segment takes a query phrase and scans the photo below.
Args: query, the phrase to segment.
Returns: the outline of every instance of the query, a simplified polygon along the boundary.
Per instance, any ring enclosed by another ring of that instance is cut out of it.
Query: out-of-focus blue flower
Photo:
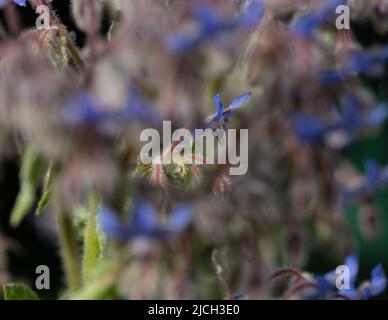
[[[102,106],[89,95],[81,93],[72,97],[68,102],[65,107],[64,113],[66,120],[70,123],[75,126],[84,125],[93,125],[98,124],[104,121],[110,114],[106,111],[104,111]]]
[[[161,223],[159,215],[153,206],[143,200],[139,200],[135,204],[130,223],[121,221],[117,213],[106,207],[102,207],[100,214],[100,220],[102,231],[108,236],[118,241],[123,242],[138,238],[152,239],[159,238],[165,238],[175,233],[178,233],[184,230],[188,225],[192,218],[192,209],[190,205],[186,203],[179,204],[171,213],[165,223]]]
[[[372,271],[371,273],[371,277],[370,281],[365,284],[360,290],[360,299],[368,299],[371,297],[379,295],[384,292],[387,286],[387,279],[382,265],[378,264]]]
[[[193,8],[192,16],[198,25],[198,29],[194,32],[172,34],[167,39],[167,47],[170,52],[177,54],[185,54],[195,49],[205,42],[211,40],[224,33],[230,31],[243,28],[249,28],[259,24],[263,16],[264,10],[264,5],[262,0],[249,0],[245,2],[243,11],[238,15],[240,16],[230,19],[226,19],[220,16],[219,12],[213,8],[205,6],[197,6]]]
[[[358,254],[352,254],[347,257],[344,264],[349,268],[349,287],[347,288],[337,289],[336,284],[337,275],[335,270],[329,272],[323,275],[318,275],[314,276],[314,280],[317,286],[317,293],[309,297],[311,299],[322,299],[337,295],[350,299],[368,299],[371,297],[381,294],[385,289],[387,285],[387,279],[383,268],[381,264],[377,265],[372,271],[370,281],[366,282],[357,289],[356,284],[359,269]]]
[[[362,114],[357,99],[348,95],[344,100],[344,110],[341,115],[336,112],[334,117],[326,122],[317,117],[298,114],[294,117],[293,122],[294,132],[300,141],[308,143],[317,143],[325,141],[329,136],[329,135],[337,133],[342,136],[341,145],[332,147],[341,148],[350,143],[358,131],[367,128],[375,128],[382,124],[388,117],[388,106],[385,104],[379,104],[368,113],[366,114]]]
[[[376,190],[379,186],[388,183],[388,167],[380,170],[378,163],[373,160],[368,160],[365,164],[365,175],[360,185],[356,186],[352,188],[346,188],[342,190],[342,204],[345,206],[349,204],[352,201],[362,196],[371,196]]]
[[[358,294],[357,292],[356,285],[357,277],[359,269],[359,264],[358,262],[359,258],[357,254],[352,254],[346,258],[344,265],[348,267],[349,269],[349,288],[343,288],[338,291],[338,294],[342,296],[346,297],[350,299],[356,299]],[[334,278],[334,282],[335,280],[337,278]]]
[[[336,8],[341,5],[346,5],[346,0],[326,0],[324,5],[318,9],[314,10],[298,19],[298,20],[292,27],[293,32],[305,39],[311,39],[318,28],[324,24],[333,23],[335,20]]]
[[[142,122],[155,124],[160,123],[161,117],[155,108],[150,105],[135,91],[131,90],[127,98],[124,106],[114,110],[110,110],[103,106],[90,95],[83,93],[76,94],[66,103],[63,109],[65,121],[72,126],[76,127],[85,126],[96,126],[106,124],[113,124],[124,123],[130,121],[142,121]]]
[[[142,121],[142,122],[156,125],[160,124],[162,118],[160,114],[157,110],[156,107],[147,102],[140,94],[137,90],[131,90],[127,98],[126,104],[121,112],[116,115],[117,119],[122,118],[135,121],[136,120]]]
[[[213,99],[216,109],[216,113],[210,116],[207,122],[207,127],[220,127],[227,130],[226,123],[236,112],[239,108],[247,104],[252,96],[251,92],[247,92],[233,100],[229,106],[225,109],[221,99],[220,94],[216,94]]]
[[[347,79],[351,77],[362,75],[375,70],[379,67],[383,66],[388,60],[388,46],[386,46],[375,52],[367,52],[364,50],[355,51],[350,54],[347,64],[343,68],[336,70],[332,70],[324,71],[320,76],[321,82],[327,85],[335,85],[342,81]]]
[[[349,268],[349,289],[342,289],[338,290],[336,286],[336,281],[337,275],[335,270],[328,272],[323,275],[315,275],[314,280],[317,286],[317,292],[308,298],[313,299],[322,299],[338,294],[345,296],[343,290],[346,290],[346,297],[348,297],[355,294],[354,289],[355,284],[357,279],[358,269],[358,254],[352,254],[346,258],[344,265]]]
[[[14,3],[20,6],[24,6],[24,8],[27,4],[26,5],[27,0],[12,0]],[[4,7],[9,1],[7,0],[0,0],[0,8]]]

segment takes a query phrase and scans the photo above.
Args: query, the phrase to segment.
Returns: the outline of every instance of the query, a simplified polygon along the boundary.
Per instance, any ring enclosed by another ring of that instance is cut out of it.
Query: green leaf
[[[26,147],[26,148],[22,156],[21,173],[20,177],[22,181],[27,181],[31,183],[36,185],[39,183],[44,172],[44,168],[42,159],[37,151],[34,146],[30,145]]]
[[[26,148],[22,156],[22,160],[20,174],[21,187],[18,195],[13,209],[11,213],[10,221],[11,225],[15,227],[20,224],[23,219],[28,213],[31,209],[34,204],[35,196],[35,190],[37,187],[43,174],[43,162],[41,158],[36,150],[33,146],[29,145]]]
[[[16,202],[12,211],[10,218],[10,224],[15,227],[18,226],[23,219],[28,213],[29,211],[32,207],[34,203],[35,197],[34,192],[34,188],[32,188],[31,184],[27,183],[23,183],[21,186],[19,193],[17,197]]]
[[[96,220],[96,213],[98,205],[98,201],[95,196],[91,196],[89,206],[89,213],[87,225],[85,230],[84,241],[83,266],[82,264],[83,283],[86,284],[90,281],[92,272],[94,267],[98,261],[101,255],[101,246],[97,229]]]
[[[19,283],[10,283],[12,284],[7,284],[3,285],[3,289],[4,299],[7,300],[39,300],[39,298],[37,294],[31,289],[26,285]]]
[[[117,268],[110,262],[102,260],[99,260],[95,266],[91,275],[91,278],[88,284],[83,286],[83,288],[76,293],[67,298],[71,300],[98,300],[111,299],[115,297],[115,290],[116,286],[115,284],[117,280],[117,275],[115,271]]]
[[[39,215],[45,207],[46,207],[50,200],[52,195],[53,168],[53,164],[51,162],[45,174],[43,189],[42,195],[40,199],[36,210],[36,214]]]

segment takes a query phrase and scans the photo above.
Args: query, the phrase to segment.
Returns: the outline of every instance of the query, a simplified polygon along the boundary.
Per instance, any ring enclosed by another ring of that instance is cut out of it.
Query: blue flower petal
[[[13,2],[20,6],[24,6],[24,8],[27,4],[26,1],[28,0],[13,0]]]
[[[319,81],[326,85],[336,85],[341,81],[344,79],[344,72],[341,70],[329,70],[322,72],[319,77]]]
[[[122,241],[126,240],[128,237],[128,230],[126,227],[119,218],[119,217],[115,212],[110,209],[106,207],[102,207],[102,208],[99,215],[99,219],[102,231],[107,235],[117,240]]]
[[[239,22],[240,26],[243,27],[249,27],[254,26],[260,23],[264,15],[265,8],[262,0],[246,0],[244,6],[244,11]]]
[[[335,17],[335,10],[338,6],[342,5],[346,5],[346,0],[328,0],[325,5],[317,9],[313,10],[298,20],[293,27],[293,31],[300,36],[306,39],[311,39],[317,29],[322,25],[334,21]]]
[[[293,30],[299,35],[304,38],[309,39],[312,37],[317,27],[324,21],[321,14],[313,12],[313,13],[308,14],[299,19],[299,21],[294,25]]]
[[[293,123],[294,131],[299,140],[304,141],[302,142],[312,143],[321,141],[324,137],[328,130],[328,127],[319,119],[315,117],[299,114],[294,116]]]
[[[193,212],[192,208],[189,204],[185,203],[182,203],[177,206],[171,214],[168,225],[168,230],[171,232],[179,232],[186,228],[187,226],[190,222],[192,218]]]
[[[359,294],[356,288],[351,286],[349,289],[342,289],[338,291],[338,294],[345,297],[349,299],[357,299],[359,298]]]
[[[353,133],[363,124],[362,117],[360,114],[360,108],[359,103],[355,97],[348,95],[343,98],[344,103],[344,107],[345,109],[343,114],[341,118],[338,122],[338,127],[345,130],[351,132],[349,133]]]
[[[355,283],[357,278],[358,270],[359,272],[358,254],[352,254],[347,257],[345,261],[345,265],[349,268],[350,275],[350,283],[352,287]]]
[[[216,113],[213,120],[216,121],[220,121],[222,116],[223,110],[224,112],[224,107],[221,101],[221,97],[219,93],[215,95],[214,98],[213,98],[216,109]]]
[[[202,28],[202,30],[206,30],[208,31],[217,29],[221,23],[222,20],[217,11],[213,8],[206,6],[202,5],[198,5],[200,6],[196,6],[193,10],[193,16],[200,24]]]
[[[66,104],[64,111],[65,120],[69,122],[72,125],[95,125],[105,120],[107,115],[103,110],[103,108],[90,96],[84,93],[80,93],[71,98]]]
[[[183,54],[191,51],[195,49],[204,39],[203,35],[201,34],[185,35],[180,35],[176,34],[178,35],[171,35],[167,38],[166,47],[168,51],[178,54]]]
[[[248,103],[252,95],[252,93],[250,92],[248,92],[234,99],[228,107],[228,109],[232,109],[233,110],[239,108],[244,105]]]
[[[378,264],[372,271],[371,274],[370,291],[372,296],[376,296],[384,292],[387,286],[387,279],[382,264]]]
[[[27,0],[13,0],[14,3],[20,6],[26,7],[27,5]],[[0,8],[4,7],[9,1],[7,0],[0,0]]]
[[[378,163],[374,160],[367,160],[365,164],[365,174],[364,183],[367,190],[372,190],[377,187],[379,180],[380,175]]]
[[[158,229],[159,223],[159,218],[157,213],[154,208],[146,202],[142,200],[138,200],[135,204],[133,215],[133,226],[134,232],[143,235],[151,235]]]
[[[136,90],[131,90],[128,95],[125,107],[118,111],[116,118],[117,121],[125,121],[138,120],[147,123],[151,124],[156,125],[160,124],[162,120],[161,116],[157,109],[152,105],[146,102]]]
[[[376,127],[380,125],[387,119],[388,115],[388,106],[385,104],[379,104],[366,116],[365,123],[368,126],[372,127]]]
[[[314,280],[317,286],[317,292],[315,295],[308,297],[311,299],[323,299],[327,297],[329,295],[336,291],[336,288],[334,284],[336,282],[329,281],[327,277],[328,274],[324,275],[326,276],[316,275],[314,276]]]
[[[227,19],[219,15],[215,8],[207,7],[201,5],[194,8],[192,14],[198,25],[198,29],[196,31],[188,33],[179,33],[170,35],[167,37],[166,46],[168,51],[177,54],[184,54],[188,53],[207,41],[215,38],[227,32],[249,27],[258,24],[261,20],[264,11],[263,7],[262,0],[250,0],[246,11],[237,17],[234,17]]]

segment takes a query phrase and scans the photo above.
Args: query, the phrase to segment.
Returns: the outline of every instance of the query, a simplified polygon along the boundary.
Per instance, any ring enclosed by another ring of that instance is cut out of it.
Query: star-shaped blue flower
[[[382,265],[378,264],[371,272],[371,279],[358,288],[356,286],[357,277],[359,269],[358,254],[352,254],[347,257],[344,264],[349,268],[349,287],[347,288],[337,289],[336,284],[337,275],[335,270],[329,272],[323,275],[314,276],[314,279],[317,285],[317,293],[309,298],[322,299],[335,295],[345,298],[350,299],[364,300],[374,296],[378,296],[385,291],[387,284],[387,279]]]
[[[178,233],[186,228],[192,219],[192,209],[190,205],[186,203],[182,203],[176,206],[165,223],[161,223],[159,215],[153,206],[143,200],[138,200],[135,204],[130,222],[124,222],[119,218],[118,214],[108,207],[102,207],[100,214],[100,220],[102,231],[108,236],[120,242],[126,242],[136,238],[151,239],[165,238],[175,233]]]
[[[216,94],[213,99],[216,109],[216,113],[210,116],[207,121],[207,128],[220,128],[227,129],[226,124],[229,119],[237,112],[237,110],[248,103],[252,95],[251,92],[248,92],[236,98],[235,98],[227,108],[225,108],[221,100],[220,94]]]

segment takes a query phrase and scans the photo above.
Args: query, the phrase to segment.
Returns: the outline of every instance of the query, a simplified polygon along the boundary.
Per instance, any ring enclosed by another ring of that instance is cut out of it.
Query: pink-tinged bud
[[[160,187],[165,187],[167,183],[167,179],[162,166],[163,165],[155,164],[153,165],[152,166],[152,172],[150,178],[152,183]]]

